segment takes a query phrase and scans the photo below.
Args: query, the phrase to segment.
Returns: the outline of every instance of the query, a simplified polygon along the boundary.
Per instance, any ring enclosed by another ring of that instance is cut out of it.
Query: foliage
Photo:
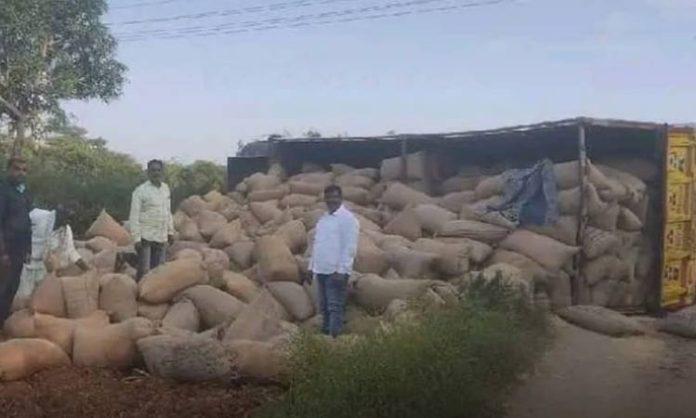
[[[35,0],[1,0],[0,5],[0,97],[22,113],[27,121],[35,127],[43,118],[52,117],[60,119],[64,117],[60,101],[74,99],[83,100],[96,98],[106,101],[116,98],[121,94],[126,67],[115,59],[117,43],[107,27],[101,20],[107,9],[107,2],[103,0],[71,0],[57,1]],[[0,106],[0,120],[4,116],[9,117],[17,123],[17,116],[10,111],[9,106]]]
[[[420,321],[398,325],[391,330],[358,339],[353,343],[330,343],[318,337],[303,334],[294,342],[291,352],[291,372],[288,392],[283,400],[259,412],[262,417],[424,417],[503,417],[503,400],[518,381],[521,374],[529,370],[549,341],[546,315],[523,302],[498,279],[494,286],[482,286],[471,292],[466,300],[455,306],[422,313]]]
[[[179,202],[187,197],[195,194],[202,195],[212,190],[224,191],[226,182],[226,172],[225,168],[209,161],[196,161],[190,165],[185,166],[175,162],[170,162],[165,165],[165,178],[167,182],[172,190],[172,200],[174,205],[178,205]]]

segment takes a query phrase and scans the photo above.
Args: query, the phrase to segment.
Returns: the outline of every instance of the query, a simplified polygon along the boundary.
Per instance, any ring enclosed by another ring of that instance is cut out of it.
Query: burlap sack
[[[578,161],[569,161],[569,162],[554,164],[554,172],[558,188],[563,190],[578,187],[580,184],[580,175]],[[608,178],[590,162],[588,160],[587,172],[588,170],[588,180],[598,189],[609,189],[610,187]]]
[[[190,259],[185,259],[168,262],[150,271],[139,283],[139,298],[152,304],[170,302],[177,293],[194,285],[207,283],[208,279],[204,264]]]
[[[73,339],[75,329],[79,327],[86,327],[101,328],[109,325],[109,318],[106,312],[102,311],[96,311],[86,317],[78,319],[69,319],[59,318],[48,315],[36,314],[34,320],[34,324],[37,338],[41,338],[52,342],[60,347],[66,354],[71,355],[73,348]]]
[[[315,313],[313,304],[309,296],[303,287],[297,283],[287,282],[276,282],[266,285],[269,291],[277,301],[281,303],[285,309],[292,317],[295,321],[303,321],[312,317]]]
[[[342,194],[345,201],[351,202],[358,205],[367,205],[372,203],[372,200],[369,191],[365,189],[358,187],[346,186],[342,188]]]
[[[557,313],[565,320],[573,324],[592,331],[616,337],[635,335],[641,335],[645,333],[644,329],[637,321],[611,310],[597,306],[578,305],[560,309]]]
[[[559,272],[550,276],[549,291],[549,296],[551,307],[554,310],[560,309],[572,305],[572,288],[570,276],[564,272]]]
[[[36,312],[47,314],[59,317],[66,317],[67,315],[61,280],[53,275],[48,275],[39,285],[34,292],[30,303],[31,309]]]
[[[236,220],[226,224],[218,230],[212,237],[209,245],[213,248],[222,249],[232,245],[245,236],[245,234],[240,220]]]
[[[383,212],[377,209],[374,209],[362,206],[349,202],[344,202],[344,204],[348,209],[348,210],[369,220],[377,225],[383,225],[385,222],[385,217]]]
[[[446,195],[452,193],[467,191],[474,191],[479,183],[481,178],[477,176],[471,177],[460,176],[456,176],[448,179],[442,182],[440,189],[441,193]]]
[[[249,269],[253,263],[253,250],[255,245],[253,241],[249,240],[242,240],[234,243],[225,249],[225,251],[229,257],[231,262],[241,270]]]
[[[138,288],[137,283],[131,278],[125,275],[119,274],[112,274],[104,276],[99,280],[103,283],[100,287],[98,308],[107,313],[113,322],[121,322],[127,319],[137,316],[138,306],[137,302]]]
[[[280,202],[280,207],[282,208],[305,207],[309,207],[313,205],[318,201],[317,197],[301,194],[291,194],[284,197]]]
[[[207,285],[198,285],[188,289],[181,293],[181,296],[190,299],[196,307],[199,313],[204,329],[209,329],[234,319],[238,316],[245,306],[245,304],[233,296],[225,292]]]
[[[454,220],[458,217],[456,214],[433,204],[424,204],[422,205],[418,205],[412,209],[422,227],[425,230],[432,234],[437,234],[447,222]]]
[[[98,253],[104,250],[112,250],[116,249],[117,245],[115,242],[105,237],[98,236],[93,238],[86,242],[86,248],[90,250],[95,253]]]
[[[271,343],[245,340],[236,340],[226,345],[226,347],[234,356],[232,362],[234,369],[242,376],[264,379],[269,379],[278,378],[286,372],[286,360],[281,351],[275,349]]]
[[[583,248],[583,253],[590,259],[592,259],[604,255],[612,254],[617,252],[622,243],[618,235],[613,233],[589,226],[588,226],[585,232],[582,248]]]
[[[607,205],[606,211],[591,216],[589,221],[589,225],[608,231],[616,231],[619,215],[621,210],[621,206],[616,203],[612,203]]]
[[[279,237],[273,236],[265,236],[257,239],[254,252],[256,261],[258,259],[259,275],[263,281],[289,281],[300,282],[298,266],[290,250],[283,240]]]
[[[198,226],[195,221],[189,218],[183,221],[182,225],[177,230],[179,235],[178,236],[179,239],[184,241],[199,242],[204,242],[205,240],[201,234],[199,230]]]
[[[526,255],[544,267],[552,271],[557,271],[561,269],[569,259],[579,252],[580,248],[566,245],[561,242],[523,229],[519,229],[510,234],[500,243],[500,247],[506,249]]]
[[[0,344],[0,380],[5,381],[10,381],[23,379],[39,371],[47,369],[70,365],[70,359],[62,349],[56,345],[46,340],[29,338],[30,339],[13,339]]]
[[[289,184],[290,192],[294,194],[299,194],[311,196],[318,196],[322,194],[324,189],[324,184],[313,183],[298,181],[292,181],[287,184]]]
[[[281,200],[288,194],[290,190],[288,186],[279,186],[272,189],[260,190],[249,193],[248,198],[249,202],[262,202],[276,200]]]
[[[294,220],[279,227],[275,234],[277,236],[283,239],[293,254],[297,254],[301,253],[306,249],[308,241],[307,232],[303,222],[298,220]]]
[[[475,192],[471,191],[465,191],[459,192],[450,193],[446,195],[440,199],[439,204],[441,206],[447,210],[455,213],[459,213],[462,209],[463,205],[475,202],[476,200]]]
[[[238,340],[269,341],[283,334],[292,333],[296,331],[296,327],[282,319],[289,319],[290,315],[286,312],[280,303],[274,299],[266,289],[260,297],[256,299],[253,303],[248,305],[233,323],[224,330],[224,334],[222,339],[225,344]]]
[[[482,178],[478,184],[475,189],[475,193],[478,200],[485,199],[489,198],[496,195],[501,195],[503,192],[505,184],[504,175],[498,175],[496,176],[486,177]]]
[[[193,259],[197,261],[202,262],[203,260],[203,255],[198,251],[191,249],[184,249],[182,250],[177,252],[173,259],[175,260],[188,259]]]
[[[461,209],[460,214],[460,219],[465,220],[476,221],[502,227],[511,230],[516,228],[517,224],[503,216],[500,211],[494,209],[502,200],[502,198],[498,196],[494,196],[471,204],[464,204]]]
[[[191,219],[186,213],[179,209],[173,215],[173,222],[175,230],[180,231],[181,228],[185,222]]]
[[[315,228],[320,218],[324,215],[326,211],[321,209],[313,209],[305,212],[301,219],[303,223],[308,231]]]
[[[419,297],[425,293],[431,286],[431,281],[414,279],[387,280],[373,274],[367,274],[357,277],[353,285],[353,290],[356,303],[360,306],[366,309],[382,312],[386,309],[390,302],[396,299],[402,299],[406,300]]]
[[[251,212],[261,225],[279,218],[282,217],[283,213],[277,206],[274,202],[253,202],[249,204],[249,206]]]
[[[448,245],[463,246],[468,248],[469,255],[472,262],[479,265],[481,264],[492,254],[493,250],[491,246],[485,243],[467,238],[452,238],[443,237],[435,239]]]
[[[355,271],[362,273],[372,273],[380,275],[387,271],[390,267],[389,261],[385,253],[365,234],[360,234],[354,266]]]
[[[121,323],[102,327],[77,327],[74,334],[72,358],[75,365],[79,367],[102,367],[118,369],[126,369],[132,367],[137,355],[136,340],[150,335],[155,331],[151,322],[144,318],[132,318]]]
[[[396,210],[401,210],[410,205],[427,204],[434,203],[434,199],[423,193],[417,191],[401,183],[391,183],[381,197],[381,202]]]
[[[230,266],[230,261],[228,256],[224,251],[216,249],[209,249],[211,248],[203,250],[203,263],[208,276],[211,281],[219,281],[225,271],[229,270]]]
[[[619,229],[627,231],[639,231],[643,228],[643,224],[639,218],[629,209],[625,207],[621,207],[620,210],[617,225]]]
[[[140,301],[138,305],[138,317],[142,317],[154,322],[161,321],[166,315],[170,307],[169,303],[154,304],[150,304],[146,302]]]
[[[177,256],[181,251],[186,250],[194,250],[202,255],[202,251],[208,246],[202,242],[182,241],[175,241],[172,245],[168,247],[167,251],[168,255],[168,259],[172,260],[177,258]]]
[[[468,272],[470,267],[469,256],[471,246],[459,244],[446,244],[442,242],[431,239],[418,239],[413,246],[414,250],[426,253],[436,254],[435,267],[436,271],[442,275],[448,277],[453,277],[462,275]]]
[[[527,276],[524,272],[516,267],[503,263],[497,263],[489,266],[479,273],[472,277],[489,283],[495,280],[499,280],[506,286],[517,294],[521,299],[531,303],[533,300],[533,283],[531,277]]]
[[[384,233],[402,236],[412,241],[416,240],[422,236],[421,224],[413,209],[406,209],[389,222],[384,229]]]
[[[602,281],[607,280],[619,281],[622,280],[627,279],[630,273],[630,267],[625,261],[620,259],[615,255],[602,255],[586,263],[582,271],[585,280],[588,285],[593,286]]]
[[[115,272],[116,262],[119,251],[118,249],[106,249],[95,255],[93,259],[90,264],[95,267],[97,274],[107,274]],[[62,272],[61,270],[58,275],[62,276],[69,275]],[[78,274],[82,273],[82,269],[77,271]]]
[[[519,253],[497,248],[487,262],[488,266],[501,263],[510,265],[516,267],[522,272],[523,276],[531,278],[534,282],[536,286],[548,286],[551,274],[535,261],[528,257]]]
[[[67,314],[68,318],[80,318],[88,316],[98,309],[99,305],[99,281],[95,272],[89,272],[80,276],[72,277],[61,277],[61,281]]]
[[[560,216],[554,224],[541,226],[528,224],[524,226],[527,229],[538,234],[549,237],[569,245],[575,245],[577,239],[578,219],[574,216]]]
[[[564,215],[572,215],[577,216],[580,212],[581,190],[579,186],[571,189],[559,191],[558,196],[558,204],[559,212]],[[586,188],[585,199],[587,207],[587,213],[591,216],[603,213],[607,208],[607,204],[602,201],[595,186],[589,183]]]
[[[228,271],[223,274],[224,285],[222,289],[236,298],[243,302],[248,303],[252,302],[259,294],[260,290],[257,284],[242,274]]]
[[[210,210],[211,206],[199,196],[194,195],[187,198],[180,203],[179,208],[181,210],[190,217],[194,217],[198,215],[201,211],[206,210]]]
[[[335,184],[343,188],[353,187],[360,188],[367,190],[374,186],[375,182],[372,178],[360,175],[349,173],[336,177]]]
[[[322,186],[322,190],[327,186],[332,183],[333,179],[333,173],[313,172],[315,173],[304,173],[291,177],[290,181],[294,181],[310,183],[316,184]]]
[[[448,237],[467,238],[487,243],[496,243],[501,241],[509,234],[509,230],[502,227],[476,221],[462,220],[448,221],[441,229],[439,236]]]
[[[427,156],[426,152],[423,151],[414,153],[405,155],[406,165],[405,175],[407,179],[412,179],[417,180],[426,178],[427,168]],[[390,181],[400,179],[402,175],[402,156],[395,157],[383,160],[380,169],[380,176],[383,181]]]
[[[218,232],[221,228],[227,224],[227,219],[222,215],[216,212],[208,210],[203,210],[197,215],[196,220],[199,231],[204,238],[209,239]]]
[[[119,245],[128,245],[131,241],[130,235],[126,229],[117,222],[103,209],[98,217],[85,234],[86,238],[93,238],[99,236],[107,238]]]
[[[246,185],[249,193],[257,191],[264,190],[272,189],[280,185],[280,179],[276,176],[259,173],[256,173],[243,180]]]
[[[201,325],[201,321],[199,313],[193,302],[188,297],[183,297],[171,306],[162,320],[162,326],[169,328],[173,328],[186,330],[195,333],[199,332]]]
[[[40,314],[35,314],[28,309],[24,309],[15,312],[6,319],[2,329],[5,336],[9,338],[36,338],[36,333],[34,320],[34,316]]]

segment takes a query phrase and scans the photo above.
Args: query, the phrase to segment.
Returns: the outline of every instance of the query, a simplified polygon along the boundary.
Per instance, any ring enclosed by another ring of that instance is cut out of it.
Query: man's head
[[[157,185],[161,184],[164,174],[164,163],[160,160],[150,160],[147,165],[147,172],[148,178],[153,184]]]
[[[330,185],[324,189],[324,200],[328,209],[330,213],[334,213],[335,211],[339,209],[343,201],[342,190],[339,186],[335,185]]]
[[[7,173],[8,180],[11,184],[16,186],[25,183],[28,169],[26,160],[20,157],[12,157],[8,162],[8,175]]]
[[[56,216],[55,223],[55,227],[58,228],[69,224],[76,212],[74,208],[75,208],[75,202],[67,202],[56,205],[55,210]]]

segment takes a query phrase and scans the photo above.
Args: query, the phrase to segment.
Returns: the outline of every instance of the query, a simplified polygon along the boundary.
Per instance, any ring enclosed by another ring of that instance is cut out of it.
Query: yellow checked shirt
[[[132,237],[136,243],[142,239],[146,240],[161,243],[167,242],[168,236],[174,234],[173,218],[171,212],[171,197],[170,190],[167,184],[163,183],[158,187],[147,181],[134,190],[132,197],[129,223]]]

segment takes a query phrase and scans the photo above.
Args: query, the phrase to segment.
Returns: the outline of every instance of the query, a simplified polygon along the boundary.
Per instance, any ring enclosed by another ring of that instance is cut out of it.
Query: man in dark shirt
[[[13,157],[8,161],[8,171],[6,181],[0,184],[0,327],[9,315],[12,303],[18,288],[24,262],[31,256],[31,224],[29,213],[32,208],[32,199],[26,188],[27,163],[23,158]]]

